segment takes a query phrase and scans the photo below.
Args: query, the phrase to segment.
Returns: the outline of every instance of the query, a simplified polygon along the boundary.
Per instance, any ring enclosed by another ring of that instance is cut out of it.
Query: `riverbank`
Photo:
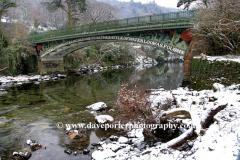
[[[240,84],[227,87],[215,82],[214,87],[215,91],[211,90],[203,90],[201,91],[191,90],[187,88],[180,88],[170,91],[160,91],[152,92],[150,97],[152,101],[152,108],[156,111],[157,103],[166,101],[168,99],[173,100],[172,95],[176,98],[178,106],[183,109],[187,110],[191,112],[192,119],[181,120],[186,124],[200,124],[201,120],[206,112],[213,107],[227,104],[226,108],[218,113],[214,118],[214,122],[206,129],[204,133],[199,134],[197,138],[190,139],[181,146],[175,149],[168,148],[169,143],[163,143],[159,142],[153,147],[146,146],[144,142],[144,137],[142,133],[142,129],[133,130],[126,135],[124,142],[119,141],[111,143],[101,142],[102,150],[99,150],[92,153],[92,158],[96,160],[101,160],[105,158],[110,159],[126,159],[131,157],[133,159],[164,159],[173,160],[185,158],[186,159],[194,159],[198,160],[203,159],[217,159],[222,160],[226,159],[235,160],[239,157],[240,143],[240,118],[239,120],[240,114],[239,106],[240,108],[239,96],[240,92],[239,90]],[[201,129],[196,126],[197,130]]]
[[[229,86],[233,84],[240,84],[240,56],[230,56],[232,55],[224,56],[204,56],[204,55],[200,57],[195,57],[192,61],[191,72],[190,83],[190,87],[193,89],[199,90],[206,89],[212,89],[213,84],[216,83],[220,83],[226,86]]]
[[[105,71],[106,70],[122,69],[126,67],[131,67],[136,66],[139,68],[146,68],[143,66],[151,66],[159,64],[153,59],[148,57],[148,58],[144,56],[138,56],[138,57],[135,62],[131,64],[121,65],[112,65],[106,66],[104,67],[99,64],[86,64],[81,67],[77,69],[72,69],[66,70],[63,72],[58,72],[51,74],[45,74],[39,75],[31,74],[27,75],[7,76],[1,76],[0,74],[0,87],[8,87],[16,85],[21,85],[25,83],[31,83],[38,84],[42,81],[47,81],[51,80],[55,81],[61,79],[65,79],[68,75],[71,76],[78,76],[88,74]]]
[[[157,114],[159,103],[166,103],[166,101],[174,101],[175,99],[177,105],[173,105],[170,109],[179,108],[191,112],[191,119],[180,120],[188,126],[194,124],[196,128],[195,132],[197,135],[191,139],[187,140],[184,144],[174,149],[167,147],[172,143],[177,143],[174,140],[167,143],[157,142],[154,147],[149,147],[144,141],[143,128],[134,129],[125,136],[127,137],[118,137],[122,139],[115,142],[99,142],[102,148],[92,153],[92,158],[95,160],[110,159],[127,159],[131,157],[131,159],[166,159],[170,160],[187,159],[194,159],[198,160],[203,159],[235,160],[240,158],[240,118],[240,101],[239,97],[240,93],[240,83],[235,83],[235,81],[231,81],[231,77],[226,77],[221,77],[221,73],[219,73],[220,78],[210,78],[211,74],[215,74],[213,71],[207,79],[202,78],[205,82],[211,79],[211,83],[206,84],[211,88],[209,89],[203,89],[203,86],[197,90],[191,89],[187,87],[185,88],[180,87],[173,90],[169,90],[159,89],[151,92],[150,99],[152,103],[152,110]],[[213,62],[205,60],[205,63],[216,64],[215,72],[220,71],[216,68],[220,68],[225,71],[222,65],[225,65],[225,69],[234,68],[238,71],[239,63],[234,63],[221,56],[216,63],[216,58],[209,57]],[[226,108],[219,112],[214,116],[214,120],[208,128],[203,131],[200,126],[201,122],[209,111],[212,109],[223,105],[227,105]],[[213,81],[218,81],[229,79],[227,84],[223,81],[226,86],[222,84]],[[204,71],[199,77],[207,74]],[[224,62],[219,62],[219,60],[224,60]],[[182,129],[183,133],[187,129]],[[176,122],[179,119],[175,118]]]

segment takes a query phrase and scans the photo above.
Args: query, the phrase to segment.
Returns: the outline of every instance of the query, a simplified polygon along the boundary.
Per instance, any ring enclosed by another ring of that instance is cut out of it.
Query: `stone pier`
[[[191,72],[190,74],[192,61],[194,54],[194,50],[196,50],[196,46],[195,41],[196,43],[196,37],[194,36],[190,44],[186,53],[184,57],[184,70],[183,81],[183,85],[189,84],[190,82],[190,78]]]

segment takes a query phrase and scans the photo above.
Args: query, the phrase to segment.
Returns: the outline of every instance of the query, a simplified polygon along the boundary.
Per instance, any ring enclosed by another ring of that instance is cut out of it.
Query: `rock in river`
[[[12,159],[17,160],[26,160],[30,158],[32,154],[30,153],[32,152],[13,152]]]
[[[91,150],[85,149],[83,150],[83,154],[88,154],[90,151]]]
[[[28,140],[25,142],[29,145],[30,145],[32,151],[34,151],[42,148],[42,145],[38,143],[35,143],[35,141],[29,140]]]
[[[101,111],[105,109],[106,107],[107,109],[107,105],[103,102],[97,102],[99,103],[95,103],[91,105],[86,107],[86,109],[88,109],[94,111]]]
[[[113,117],[112,117],[109,115],[98,115],[100,116],[96,116],[95,119],[96,123],[100,124],[111,123],[114,121]]]
[[[82,134],[77,131],[79,130],[71,130],[70,132],[69,130],[68,136],[72,139],[78,139],[83,137],[83,135]]]

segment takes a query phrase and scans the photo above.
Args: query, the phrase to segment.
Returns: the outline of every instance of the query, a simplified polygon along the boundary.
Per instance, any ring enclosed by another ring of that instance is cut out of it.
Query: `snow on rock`
[[[128,143],[129,142],[128,138],[124,137],[121,136],[118,140],[118,142],[124,144],[124,143]]]
[[[116,144],[110,143],[106,145],[106,148],[108,148],[112,150],[113,152],[117,152],[118,150],[122,148],[119,144]]]
[[[96,122],[100,124],[109,123],[114,121],[113,117],[112,117],[109,115],[100,115],[95,117]]]
[[[95,160],[102,160],[110,158],[113,158],[117,155],[110,149],[106,149],[102,151],[98,150],[93,152],[92,155],[92,159]]]
[[[224,91],[225,87],[225,86],[219,83],[214,83],[213,86],[217,91]]]
[[[134,129],[126,134],[129,136],[127,137],[132,138],[142,138],[143,137],[144,139],[144,136],[142,132],[143,132],[143,131],[142,127],[141,129]]]
[[[98,102],[96,103],[95,103],[91,105],[86,107],[86,109],[96,111],[102,110],[108,107],[107,106],[104,102]]]
[[[136,62],[142,64],[157,64],[156,60],[149,57],[144,56],[140,55],[139,54],[135,61]]]

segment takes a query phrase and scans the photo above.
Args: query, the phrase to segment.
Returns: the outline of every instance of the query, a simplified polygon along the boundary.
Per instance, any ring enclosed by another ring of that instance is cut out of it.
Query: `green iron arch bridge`
[[[188,10],[190,11],[173,12],[146,16],[115,20],[92,24],[57,30],[44,32],[29,36],[28,38],[31,42],[36,48],[37,53],[41,60],[41,62],[49,63],[55,61],[62,61],[64,56],[72,52],[85,47],[96,44],[111,42],[118,42],[125,41],[145,44],[155,46],[161,49],[170,51],[174,53],[179,54],[184,56],[187,50],[193,35],[192,31],[190,30],[193,26],[192,21],[195,16],[195,10]]]

